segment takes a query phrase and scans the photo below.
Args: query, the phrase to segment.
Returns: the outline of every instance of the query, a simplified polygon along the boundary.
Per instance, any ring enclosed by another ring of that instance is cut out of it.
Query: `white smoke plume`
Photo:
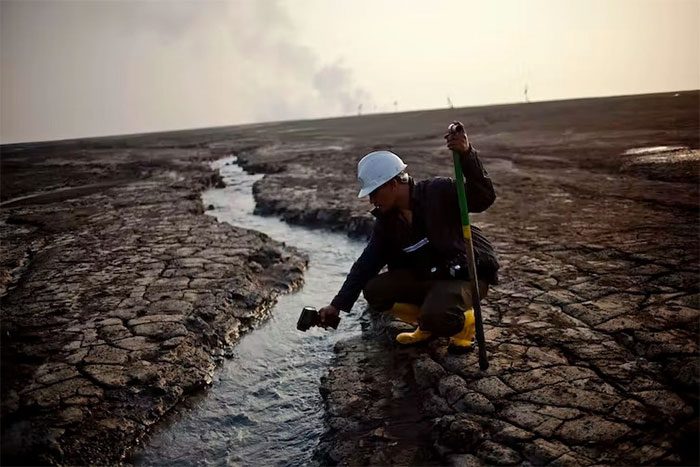
[[[371,105],[371,96],[353,84],[352,72],[338,63],[322,63],[313,51],[297,42],[295,27],[283,4],[272,0],[204,1],[3,1],[1,5],[0,54],[2,73],[0,84],[1,114],[0,135],[3,143],[22,141],[225,125],[250,122],[344,115],[352,114],[359,104]]]

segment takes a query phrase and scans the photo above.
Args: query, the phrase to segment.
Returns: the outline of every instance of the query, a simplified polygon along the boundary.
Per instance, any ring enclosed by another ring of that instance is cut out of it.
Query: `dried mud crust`
[[[631,148],[679,144],[698,149],[698,92],[650,96],[405,114],[356,120],[317,122],[308,131],[308,142],[317,134],[335,134],[341,148],[308,147],[301,131],[241,155],[243,167],[275,168],[253,187],[259,212],[279,215],[291,222],[366,235],[372,224],[366,200],[356,200],[355,163],[370,149],[391,147],[402,156],[416,178],[451,174],[451,156],[442,148],[441,131],[451,119],[462,119],[495,184],[498,200],[487,212],[473,218],[494,243],[501,263],[500,284],[492,289],[484,304],[486,336],[491,365],[487,372],[479,372],[475,353],[465,356],[447,355],[444,340],[403,354],[410,369],[396,371],[421,401],[416,426],[430,425],[433,461],[457,464],[693,464],[698,462],[698,428],[700,288],[698,237],[698,166],[657,169],[674,177],[649,177],[627,173],[621,153]],[[424,451],[397,455],[395,446],[411,446],[389,429],[397,414],[391,410],[391,383],[373,360],[387,357],[353,342],[340,345],[335,365],[323,382],[328,424],[318,455],[326,462],[342,464],[428,462]]]
[[[366,201],[356,199],[355,164],[370,149],[391,147],[404,157],[416,178],[451,174],[450,156],[443,150],[440,136],[451,119],[462,119],[496,184],[497,204],[474,219],[495,243],[502,264],[501,281],[484,304],[491,369],[478,374],[474,355],[454,357],[444,353],[444,341],[394,354],[384,341],[340,344],[336,364],[323,383],[329,419],[319,456],[334,462],[421,463],[697,463],[698,321],[697,179],[682,178],[697,168],[668,172],[683,182],[669,183],[625,175],[618,155],[630,148],[660,145],[698,147],[698,92],[673,94],[383,115],[2,147],[0,249],[3,461],[81,464],[114,463],[154,423],[185,394],[207,383],[215,364],[239,334],[263,317],[276,293],[299,284],[306,259],[260,234],[217,223],[202,213],[198,191],[221,181],[202,162],[237,152],[245,168],[268,173],[254,188],[259,212],[280,215],[288,221],[364,235],[372,228]],[[355,412],[346,417],[347,395]]]
[[[150,136],[128,140],[88,140],[80,142],[2,147],[3,177],[7,164],[14,180],[3,194],[19,198],[2,206],[0,213],[2,290],[2,464],[104,464],[117,462],[154,423],[186,395],[210,383],[215,366],[240,336],[266,317],[277,294],[297,287],[302,280],[307,258],[263,234],[215,222],[215,218],[203,215],[199,191],[220,184],[220,177],[208,168],[207,161],[235,150],[235,143],[222,152],[208,146],[213,136],[192,134],[170,138]],[[92,183],[95,174],[111,174],[119,183]]]

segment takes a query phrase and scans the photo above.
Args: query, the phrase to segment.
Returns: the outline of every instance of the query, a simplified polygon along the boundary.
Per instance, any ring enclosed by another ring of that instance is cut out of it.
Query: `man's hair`
[[[404,171],[402,171],[397,175],[393,178],[399,183],[405,184],[408,183],[409,179],[410,178],[408,173]]]

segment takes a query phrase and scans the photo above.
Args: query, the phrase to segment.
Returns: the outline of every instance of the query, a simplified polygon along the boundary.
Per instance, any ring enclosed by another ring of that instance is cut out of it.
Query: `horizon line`
[[[67,143],[88,140],[103,140],[119,138],[132,138],[146,136],[154,136],[163,134],[180,133],[193,131],[230,129],[247,127],[257,125],[270,125],[293,122],[306,122],[330,120],[360,118],[384,115],[466,109],[475,109],[505,106],[532,105],[555,102],[569,102],[589,100],[670,94],[675,93],[700,92],[700,88],[686,89],[633,94],[617,94],[581,97],[575,97],[562,99],[556,98],[552,99],[509,102],[448,108],[440,107],[407,110],[398,112],[394,111],[370,113],[355,115],[346,115],[327,117],[316,117],[303,119],[295,118],[257,122],[249,122],[221,125],[184,128],[164,129],[135,133],[125,133],[90,135],[55,139],[18,141],[7,143],[3,143],[0,135],[0,149],[17,145],[25,145],[29,144],[40,145],[55,143]]]

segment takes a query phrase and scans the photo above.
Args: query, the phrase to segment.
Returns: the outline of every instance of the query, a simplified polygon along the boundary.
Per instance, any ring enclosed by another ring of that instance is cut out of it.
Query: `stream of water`
[[[306,465],[312,463],[312,453],[323,430],[323,403],[318,389],[321,376],[325,373],[333,354],[333,346],[339,340],[360,335],[359,315],[364,303],[361,299],[350,314],[343,314],[338,330],[328,331],[315,327],[304,333],[295,328],[302,306],[322,306],[328,303],[342,283],[348,270],[365,245],[340,234],[289,225],[275,218],[254,215],[253,184],[263,176],[246,174],[235,162],[235,158],[225,158],[214,163],[226,182],[226,188],[209,190],[202,194],[204,206],[214,205],[214,209],[207,212],[222,222],[263,232],[273,238],[304,251],[310,258],[303,288],[294,293],[281,296],[272,311],[271,319],[241,339],[234,349],[234,354],[217,372],[212,386],[202,394],[191,399],[150,436],[143,448],[132,460],[136,465]]]

